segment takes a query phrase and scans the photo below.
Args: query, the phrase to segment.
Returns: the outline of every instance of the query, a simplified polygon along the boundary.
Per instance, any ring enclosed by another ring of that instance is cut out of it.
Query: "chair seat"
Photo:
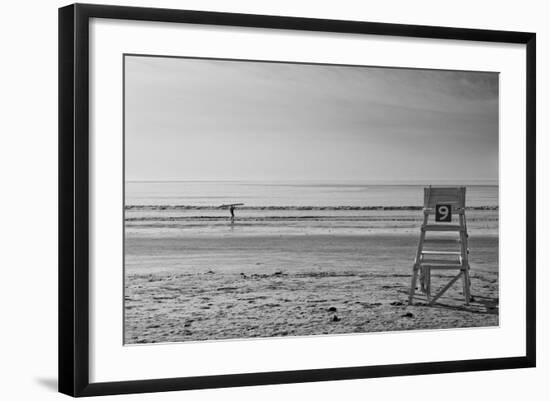
[[[457,231],[455,232],[465,231],[464,227],[459,225],[447,224],[427,224],[422,226],[422,230],[429,231]]]

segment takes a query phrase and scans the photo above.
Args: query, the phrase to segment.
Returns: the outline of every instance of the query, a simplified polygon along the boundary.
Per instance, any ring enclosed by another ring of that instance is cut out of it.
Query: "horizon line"
[[[254,179],[247,178],[225,179],[216,179],[198,178],[196,179],[125,179],[125,183],[166,183],[189,182],[321,182],[326,183],[349,182],[367,184],[382,184],[384,183],[406,185],[409,183],[412,185],[424,184],[428,186],[431,182],[436,183],[454,183],[458,184],[465,183],[488,183],[485,185],[498,185],[499,179],[421,179],[401,180],[351,179],[326,179],[322,178],[306,179],[283,179],[279,178],[273,179]]]

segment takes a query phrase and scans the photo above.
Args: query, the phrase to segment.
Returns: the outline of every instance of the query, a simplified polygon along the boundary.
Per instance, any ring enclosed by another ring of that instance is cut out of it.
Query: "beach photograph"
[[[410,330],[451,330],[499,326],[499,74],[494,72],[435,70],[365,66],[154,56],[124,55],[124,298],[124,345],[383,332]]]

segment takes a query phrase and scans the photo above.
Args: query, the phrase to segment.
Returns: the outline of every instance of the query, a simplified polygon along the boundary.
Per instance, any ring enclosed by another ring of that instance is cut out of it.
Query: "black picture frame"
[[[536,199],[535,175],[536,155],[536,37],[534,33],[439,27],[260,15],[80,4],[59,8],[59,295],[59,391],[72,396],[87,396],[243,386],[412,375],[534,367],[536,362],[536,296],[535,289]],[[169,22],[178,23],[360,34],[524,44],[526,48],[526,217],[526,351],[524,356],[504,358],[466,360],[374,366],[358,366],[337,368],[187,377],[115,382],[89,383],[89,194],[89,100],[89,22],[91,18]]]

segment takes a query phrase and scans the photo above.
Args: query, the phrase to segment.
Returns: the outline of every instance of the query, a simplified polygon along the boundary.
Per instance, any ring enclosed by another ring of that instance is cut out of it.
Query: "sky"
[[[155,57],[125,56],[125,175],[127,181],[148,180],[299,180],[383,182],[459,182],[496,181],[498,177],[498,73],[384,68]]]

